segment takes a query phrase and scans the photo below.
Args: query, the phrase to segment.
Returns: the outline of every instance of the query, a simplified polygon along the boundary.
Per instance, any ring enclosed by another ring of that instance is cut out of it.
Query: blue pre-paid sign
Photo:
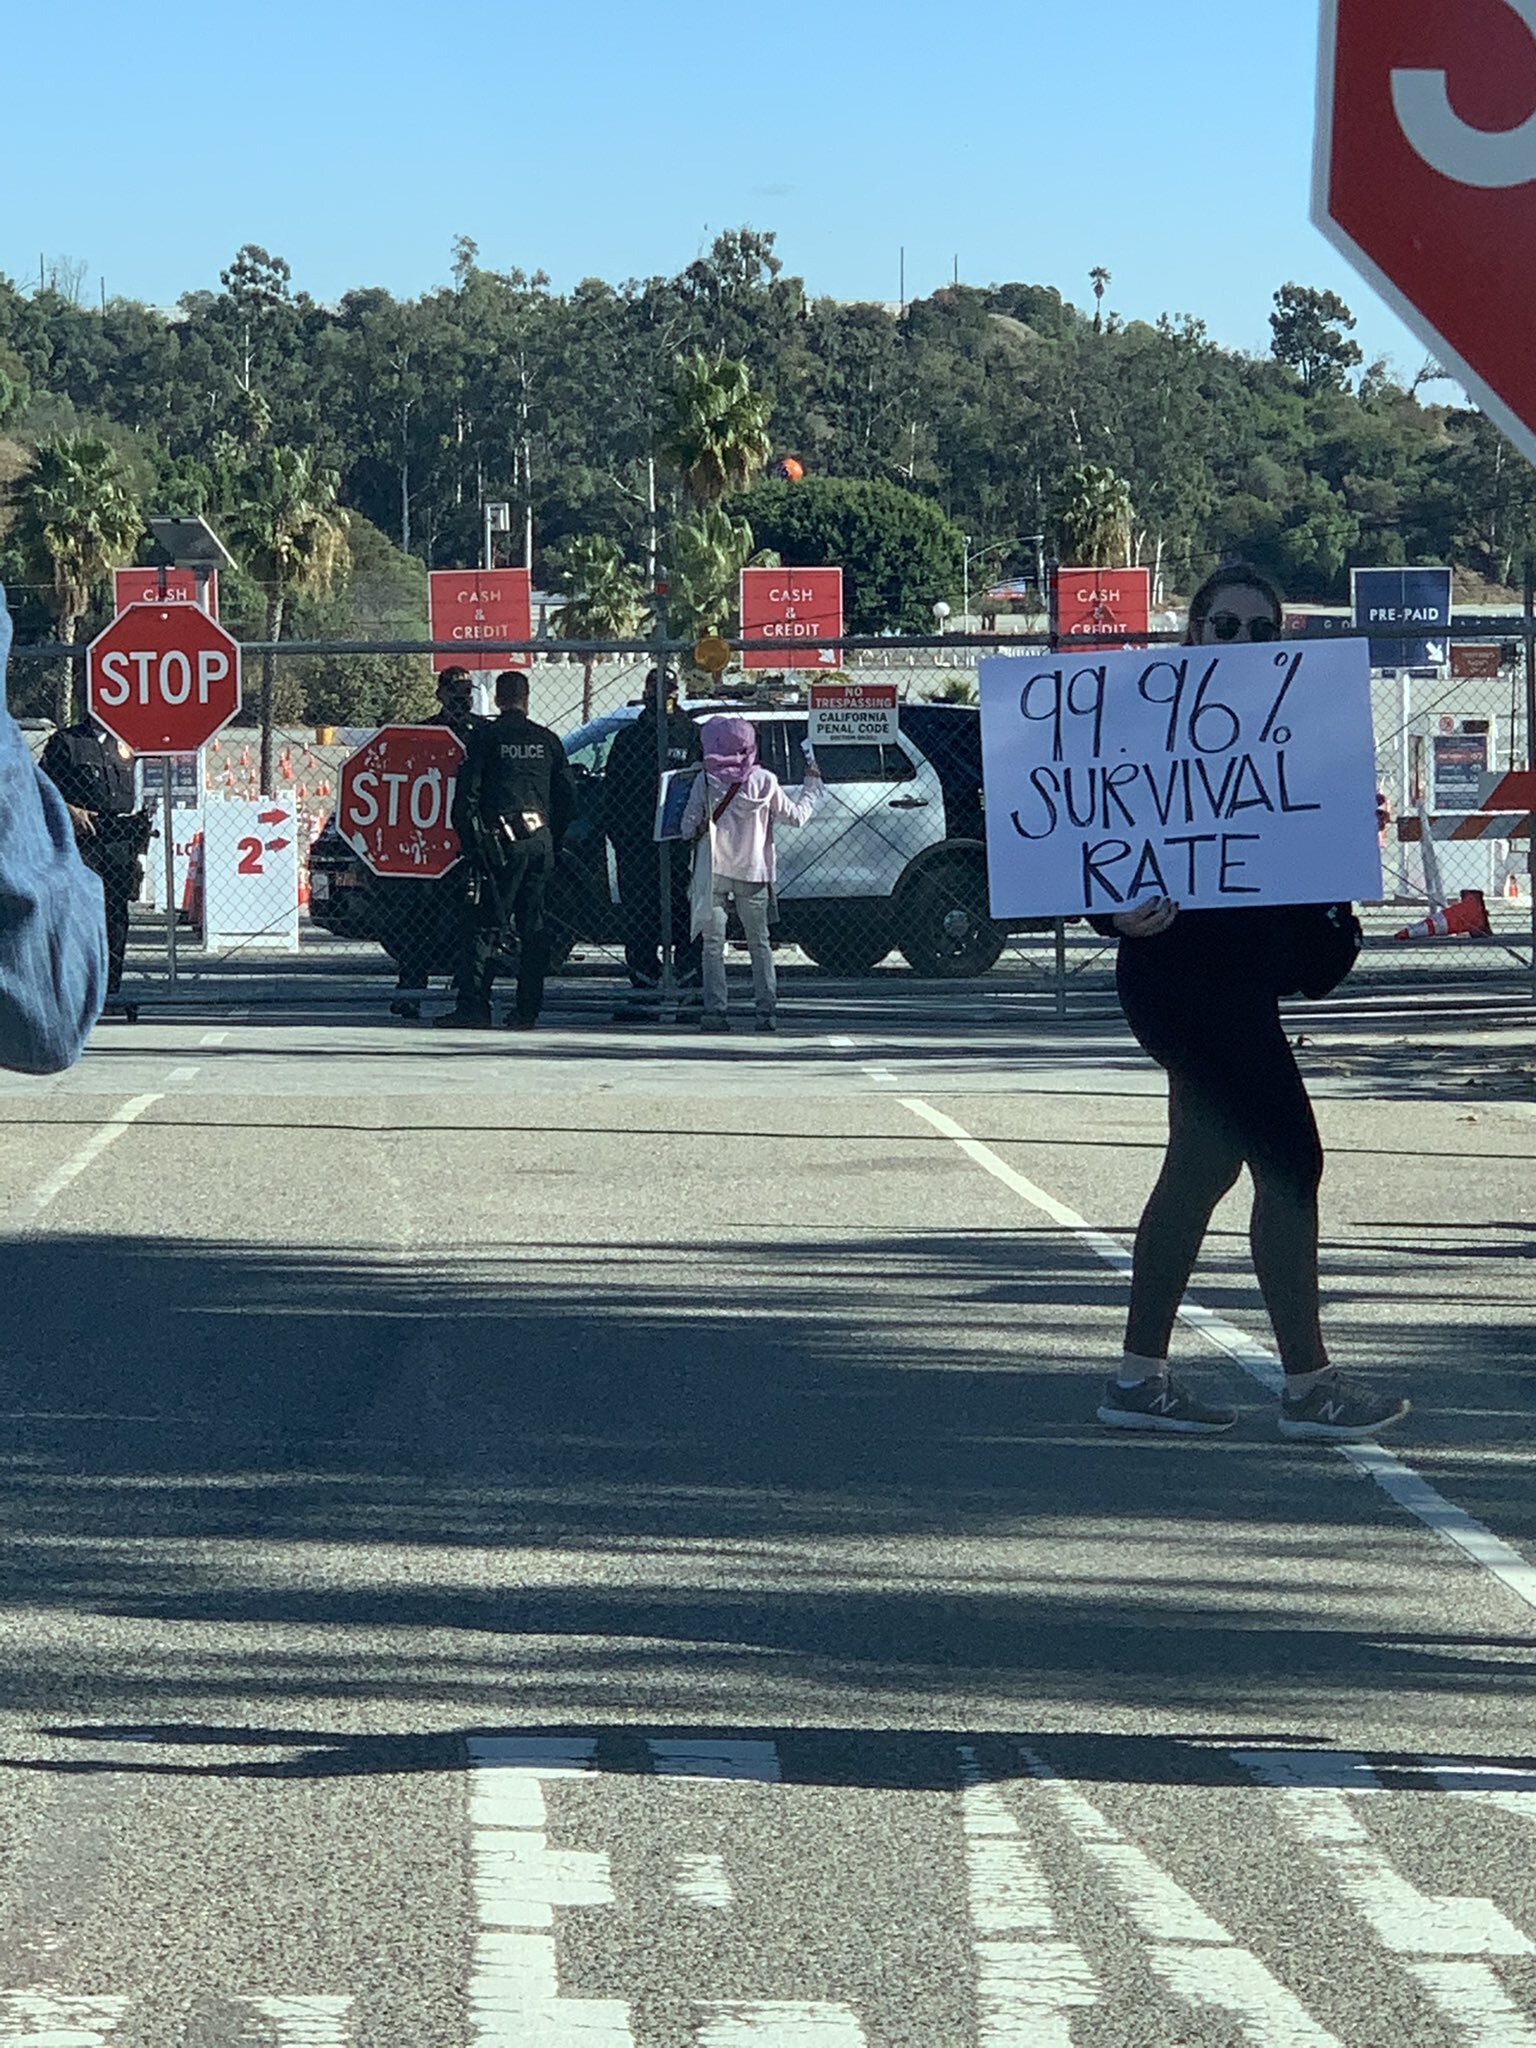
[[[1169,897],[1187,908],[1373,899],[1381,891],[1368,657],[1362,640],[1341,640],[1115,653],[1094,659],[997,657],[979,664],[991,910],[998,919],[1111,913],[1147,897]]]
[[[1449,567],[1364,568],[1351,571],[1352,599],[1355,631],[1371,641],[1371,664],[1379,668],[1411,668],[1443,664],[1446,659],[1452,612],[1452,573]]]

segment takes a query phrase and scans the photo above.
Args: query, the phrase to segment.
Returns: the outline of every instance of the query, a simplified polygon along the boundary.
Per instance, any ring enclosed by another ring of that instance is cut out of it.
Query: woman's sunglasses
[[[1250,641],[1258,643],[1274,641],[1279,637],[1280,629],[1272,619],[1265,617],[1245,619],[1229,612],[1219,612],[1209,615],[1208,624],[1216,639],[1223,642],[1238,640],[1246,627]]]

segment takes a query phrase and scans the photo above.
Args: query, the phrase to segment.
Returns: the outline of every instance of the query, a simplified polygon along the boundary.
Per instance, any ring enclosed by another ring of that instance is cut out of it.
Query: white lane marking
[[[707,2002],[702,2009],[718,2015],[705,2023],[698,2036],[699,2048],[866,2048],[866,2037],[854,2013],[846,2005],[816,2001]]]
[[[171,1069],[166,1078],[168,1086],[188,1083],[196,1077],[200,1071],[199,1067],[191,1066],[184,1066]]]
[[[547,1838],[546,1782],[577,1778],[594,1768],[596,1740],[571,1737],[469,1738],[471,1854],[478,1923],[470,1988],[472,2038],[478,2048],[561,2048],[578,2039],[584,2048],[635,2048],[628,2005],[624,2001],[564,1998],[559,1992],[554,1907],[614,1903],[607,1855],[596,1852],[551,1850]]]
[[[1426,1957],[1495,1955],[1520,1956],[1536,1953],[1536,1946],[1486,1898],[1423,1894],[1397,1872],[1350,1804],[1350,1793],[1316,1783],[1283,1752],[1233,1752],[1242,1767],[1262,1783],[1284,1793],[1284,1809],[1298,1837],[1330,1872],[1341,1890],[1393,1954]],[[1362,1755],[1339,1756],[1335,1760],[1381,1791],[1382,1787]]]
[[[1335,1451],[1368,1476],[1399,1506],[1497,1580],[1531,1608],[1536,1609],[1536,1566],[1377,1443],[1334,1445]],[[967,1156],[1050,1219],[1071,1232],[1116,1271],[1129,1275],[1132,1262],[1129,1250],[1024,1177],[952,1119],[919,1098],[902,1098],[903,1106],[955,1142]],[[1178,1316],[1273,1393],[1284,1381],[1278,1359],[1269,1349],[1187,1295]]]
[[[776,1744],[771,1741],[683,1740],[648,1738],[658,1777],[720,1779],[780,1783],[781,1769]]]
[[[1411,1962],[1407,1967],[1435,2003],[1465,2048],[1536,2048],[1536,2027],[1517,2007],[1488,1965],[1475,1962]]]
[[[867,1078],[878,1083],[896,1085],[898,1078],[894,1073],[887,1069],[874,1067],[866,1067],[862,1070]]]
[[[130,2004],[126,1997],[79,1997],[44,1991],[9,1991],[0,1993],[0,2048],[104,2048]]]
[[[1292,1993],[1281,1986],[1251,1952],[1238,1949],[1157,1945],[1149,1952],[1153,1970],[1174,1994],[1192,2006],[1215,2010],[1233,2017],[1251,2048],[1345,2048],[1338,2038],[1315,2023]]]
[[[690,1903],[718,1909],[729,1909],[734,1903],[734,1893],[723,1856],[716,1853],[686,1853],[675,1856],[674,1891],[676,1896]]]
[[[353,2000],[350,1996],[290,1996],[286,1997],[240,1996],[231,2002],[248,2007],[270,2024],[276,2035],[276,2048],[345,2048],[351,2037],[349,2021]]]
[[[164,1097],[161,1091],[139,1095],[126,1103],[82,1144],[78,1150],[30,1193],[16,1203],[4,1220],[19,1233],[30,1229],[62,1193],[136,1121]]]
[[[852,1050],[855,1045],[855,1041],[852,1037],[832,1036],[828,1041],[831,1046],[838,1050]]]
[[[206,1032],[200,1037],[199,1042],[200,1046],[208,1047],[220,1045],[226,1042],[230,1034],[225,1030]]]
[[[1143,1850],[1126,1840],[1088,1799],[1058,1776],[1039,1755],[1022,1745],[1018,1751],[1088,1858],[1106,1873],[1126,1912],[1153,1941],[1148,1957],[1155,1972],[1173,1993],[1187,2003],[1219,2010],[1234,2018],[1252,2048],[1344,2048],[1342,2043],[1313,2020],[1297,1998],[1251,1952],[1238,1947],[1233,1936]]]
[[[981,2048],[1072,2048],[1071,2012],[1099,2003],[1097,1979],[1077,1945],[1054,1938],[1056,1925],[1048,1881],[1032,1851],[1027,1847],[997,1785],[987,1780],[970,1745],[958,1748],[969,1899],[976,1959]]]

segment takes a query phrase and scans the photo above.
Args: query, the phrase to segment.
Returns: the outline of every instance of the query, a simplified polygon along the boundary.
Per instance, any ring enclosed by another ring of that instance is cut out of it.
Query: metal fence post
[[[1527,770],[1536,775],[1536,558],[1527,555],[1524,566],[1525,743],[1525,761]],[[1527,872],[1530,897],[1531,977],[1532,997],[1536,1000],[1536,819],[1528,842]]]
[[[658,1023],[669,1023],[677,1021],[678,990],[673,954],[672,866],[673,846],[669,839],[659,841],[659,882],[661,974],[658,995]],[[668,769],[669,722],[666,708],[667,624],[661,608],[658,604],[654,632],[655,706],[657,788]]]
[[[175,864],[173,810],[172,764],[170,754],[160,756],[161,771],[163,860],[165,892],[165,925],[167,956],[168,986],[171,990],[177,989],[179,978],[178,943],[178,908],[175,898]]]

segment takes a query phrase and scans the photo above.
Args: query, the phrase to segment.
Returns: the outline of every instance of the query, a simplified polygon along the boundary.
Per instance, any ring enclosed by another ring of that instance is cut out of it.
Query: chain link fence
[[[699,674],[681,647],[643,642],[477,650],[527,667],[531,716],[565,740],[577,806],[548,894],[553,1010],[605,1017],[687,992],[698,977],[697,949],[688,940],[687,851],[656,845],[657,727],[642,703],[646,674],[661,661],[682,678],[682,700],[660,750],[674,767],[697,755],[696,729],[710,711],[726,707],[753,720],[761,761],[791,788],[801,783],[810,684],[828,679],[893,685],[900,706],[897,735],[819,748],[826,793],[808,824],[777,833],[777,950],[780,969],[828,1013],[862,1001],[867,976],[1009,991],[1048,1015],[1110,1002],[1113,951],[1083,923],[997,924],[988,912],[977,666],[988,653],[1041,650],[1048,642],[1008,638],[857,642],[798,650],[814,667]],[[278,730],[273,737],[271,787],[261,788],[259,734],[235,726],[196,755],[140,763],[141,798],[154,826],[132,924],[124,993],[131,1001],[294,1005],[425,1018],[450,1005],[469,915],[467,871],[378,874],[337,825],[344,766],[375,729]],[[1488,777],[1529,761],[1524,650],[1519,638],[1481,636],[1483,675],[1377,674],[1373,686],[1379,784],[1385,803],[1383,902],[1362,908],[1369,941],[1350,991],[1531,989],[1530,817],[1478,810]],[[1465,888],[1487,897],[1492,939],[1402,941],[1393,934]],[[442,780],[375,790],[376,800],[412,805],[426,835],[444,820],[450,792]],[[328,655],[395,661],[421,647],[291,644],[278,650],[277,667]],[[477,710],[488,713],[491,672],[476,676]],[[507,935],[501,968],[515,973],[516,939]]]

